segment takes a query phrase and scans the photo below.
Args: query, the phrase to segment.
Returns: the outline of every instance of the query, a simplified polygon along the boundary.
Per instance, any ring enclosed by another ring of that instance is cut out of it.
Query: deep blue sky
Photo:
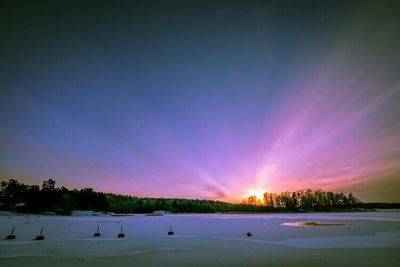
[[[98,190],[146,196],[217,198],[228,200],[238,200],[247,194],[269,191],[299,190],[308,187],[357,192],[363,199],[374,201],[399,201],[400,175],[400,142],[398,117],[400,113],[399,78],[399,11],[394,2],[384,1],[238,1],[2,1],[0,7],[0,179],[17,178],[26,182],[38,183],[51,177],[61,185],[73,187],[92,187]]]

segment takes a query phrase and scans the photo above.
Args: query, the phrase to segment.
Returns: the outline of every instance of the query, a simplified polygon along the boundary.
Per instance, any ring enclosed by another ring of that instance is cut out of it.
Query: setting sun
[[[243,197],[247,198],[251,196],[256,196],[257,200],[261,200],[259,201],[264,202],[264,193],[268,191],[267,189],[248,189],[246,195]]]

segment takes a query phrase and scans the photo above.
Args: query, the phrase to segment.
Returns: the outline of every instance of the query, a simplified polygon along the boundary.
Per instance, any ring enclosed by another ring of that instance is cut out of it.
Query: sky
[[[50,178],[69,188],[91,187],[99,191],[141,196],[213,199],[236,202],[251,194],[302,190],[308,188],[348,193],[352,192],[363,201],[400,202],[400,52],[399,9],[394,1],[69,1],[20,1],[0,0],[0,180],[14,178],[25,183],[39,184]]]

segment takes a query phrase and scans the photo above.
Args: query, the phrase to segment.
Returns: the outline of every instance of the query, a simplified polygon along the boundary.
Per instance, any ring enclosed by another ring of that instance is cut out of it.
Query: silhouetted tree
[[[194,212],[199,213],[210,212],[257,212],[304,209],[305,210],[319,210],[342,209],[352,207],[360,207],[361,202],[351,193],[347,196],[342,193],[336,193],[310,189],[293,192],[285,192],[278,194],[265,192],[263,196],[263,201],[255,196],[251,196],[240,204],[234,204],[211,200],[186,199],[168,198],[141,198],[133,196],[128,196],[96,192],[91,188],[85,188],[78,190],[70,190],[64,187],[57,188],[55,180],[51,179],[44,181],[41,188],[36,185],[29,186],[19,182],[14,179],[0,182],[0,201],[2,209],[12,210],[19,206],[19,211],[26,212],[39,212],[50,211],[62,214],[69,214],[73,209],[104,211],[109,211],[117,213],[149,213],[160,209],[172,212]],[[24,204],[15,206],[19,203]]]

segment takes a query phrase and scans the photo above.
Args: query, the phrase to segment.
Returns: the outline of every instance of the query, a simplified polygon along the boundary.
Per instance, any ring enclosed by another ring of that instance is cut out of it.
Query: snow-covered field
[[[14,215],[0,216],[0,233],[3,238],[0,242],[0,266],[161,266],[200,266],[204,267],[219,266],[400,266],[400,210],[352,213],[270,214],[239,215],[211,214],[151,216],[137,215],[126,217],[96,216],[87,217],[59,216]],[[40,241],[33,240],[43,226],[46,240]],[[15,225],[16,240],[4,240],[10,232]],[[116,238],[122,225],[125,238]],[[98,225],[102,236],[93,237]],[[172,237],[167,235],[170,225],[175,233]],[[246,236],[246,232],[252,232],[251,238]],[[309,224],[302,224],[302,222],[316,222]]]

